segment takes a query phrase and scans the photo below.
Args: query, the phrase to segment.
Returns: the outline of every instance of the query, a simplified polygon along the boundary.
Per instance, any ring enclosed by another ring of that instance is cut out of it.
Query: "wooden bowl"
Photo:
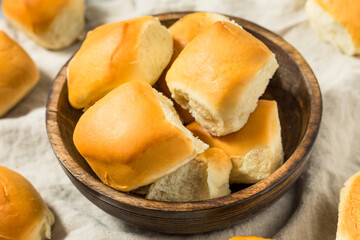
[[[235,17],[230,17],[256,37],[264,42],[276,55],[277,60],[280,66],[270,83],[263,98],[274,99],[278,102],[280,119],[282,130],[282,137],[286,161],[280,168],[267,178],[253,185],[232,185],[232,194],[224,197],[199,202],[171,203],[147,200],[139,196],[117,191],[103,184],[75,148],[72,138],[74,128],[83,111],[73,109],[69,104],[66,78],[67,64],[63,67],[54,81],[49,94],[46,112],[46,123],[48,135],[54,151],[63,169],[80,192],[101,209],[110,214],[131,224],[155,231],[174,234],[189,234],[200,233],[229,227],[243,221],[269,206],[279,199],[301,174],[309,160],[321,121],[322,107],[321,93],[316,78],[311,69],[301,55],[290,45],[277,35],[251,22]],[[188,13],[168,13],[157,15],[164,25],[169,26]]]

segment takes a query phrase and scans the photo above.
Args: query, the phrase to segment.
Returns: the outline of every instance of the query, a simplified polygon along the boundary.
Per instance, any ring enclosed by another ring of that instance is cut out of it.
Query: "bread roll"
[[[165,81],[165,77],[168,70],[174,61],[178,56],[185,46],[199,34],[210,26],[217,21],[230,21],[228,18],[222,15],[214,13],[200,12],[189,14],[179,20],[169,27],[169,31],[172,37],[174,45],[173,54],[170,62],[167,67],[164,71],[157,83],[158,89],[167,97],[173,100],[174,106],[182,120],[185,125],[194,121],[194,119],[189,112],[189,111],[184,109],[171,98],[171,94],[169,90]]]
[[[360,19],[360,1],[356,0],[308,0],[305,7],[309,21],[312,27],[321,39],[330,43],[337,47],[343,52],[350,55],[360,54],[360,27],[359,23]]]
[[[360,230],[358,227],[360,220],[360,172],[351,177],[345,182],[344,186],[341,191],[340,196],[339,210],[337,231],[336,240],[356,240],[360,239]]]
[[[103,182],[113,188],[122,191],[130,191],[142,186],[147,185],[172,172],[194,158],[199,153],[203,152],[208,146],[197,139],[183,126],[174,109],[170,100],[160,94],[144,81],[130,81],[113,90],[87,110],[80,118],[75,128],[73,137],[74,143],[79,152],[86,160],[94,171]]]
[[[269,81],[278,67],[275,56],[263,43],[235,24],[223,21],[218,21],[196,37],[188,44],[173,63],[166,76],[166,81],[174,99],[184,108],[189,110],[192,115],[207,131],[216,136],[222,136],[239,130],[244,126],[251,112],[255,110],[258,99],[264,92]]]
[[[223,150],[229,155],[233,165],[230,177],[230,183],[255,183],[267,177],[283,164],[283,152],[281,138],[281,129],[278,114],[277,105],[275,101],[263,100],[259,100],[256,110],[251,114],[247,123],[240,131],[221,137],[214,137],[207,132],[196,122],[189,124],[187,127],[192,133],[210,146],[219,148]]]
[[[104,96],[113,89],[126,82],[134,80],[141,80],[147,82],[151,85],[155,83],[166,66],[169,62],[173,51],[172,39],[167,29],[155,18],[151,16],[146,16],[104,25],[97,28],[88,34],[83,44],[69,64],[68,73],[68,79],[69,101],[74,108],[87,108]]]
[[[229,239],[230,240],[274,240],[272,239],[267,239],[259,237],[253,236],[242,237],[240,236],[236,236]]]
[[[83,34],[84,28],[84,19],[85,11],[84,0],[3,0],[2,5],[3,11],[7,19],[28,36],[40,45],[46,48],[55,50],[63,48],[74,42],[79,36]]]
[[[42,239],[51,237],[51,227],[54,223],[55,220],[53,215],[46,205],[41,197],[32,184],[19,174],[5,167],[0,166],[0,239],[32,240]]]
[[[199,201],[224,196],[230,194],[229,183],[229,177],[232,166],[231,161],[225,152],[217,148],[210,148],[200,154],[194,159],[189,162],[172,173],[158,180],[150,186],[148,193],[146,197],[148,199],[161,201],[180,202]]]
[[[0,100],[0,117],[7,113],[14,106],[35,86],[39,79],[39,72],[36,66],[30,57],[21,46],[20,46],[14,41],[8,37],[6,33],[0,30]]]

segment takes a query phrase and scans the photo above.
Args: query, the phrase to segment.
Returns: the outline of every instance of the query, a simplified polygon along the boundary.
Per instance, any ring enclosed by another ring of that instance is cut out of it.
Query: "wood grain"
[[[320,125],[322,110],[322,103],[320,90],[316,78],[311,69],[301,55],[289,44],[275,34],[251,22],[235,17],[230,17],[252,34],[264,42],[276,55],[277,60],[280,66],[263,96],[266,99],[275,99],[278,103],[286,163],[270,176],[262,181],[252,185],[232,185],[232,195],[206,201],[183,203],[170,203],[147,200],[139,196],[117,191],[105,185],[99,180],[86,162],[77,151],[72,140],[73,130],[82,112],[74,109],[69,105],[66,78],[67,63],[62,69],[54,81],[49,94],[46,113],[46,123],[48,135],[53,149],[62,167],[75,186],[92,202],[105,211],[114,216],[127,222],[150,230],[174,234],[189,234],[206,232],[229,227],[247,219],[266,208],[279,199],[301,174],[309,160]],[[188,13],[168,13],[157,15],[164,25],[169,26]]]

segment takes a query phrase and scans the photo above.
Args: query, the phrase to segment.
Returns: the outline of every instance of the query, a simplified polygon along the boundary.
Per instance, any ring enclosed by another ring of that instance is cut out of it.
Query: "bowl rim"
[[[254,23],[241,18],[223,14],[236,22],[245,28],[258,33],[282,48],[297,64],[307,87],[310,98],[310,106],[309,117],[303,137],[295,150],[282,166],[265,179],[246,188],[223,197],[201,201],[191,202],[163,202],[150,200],[118,191],[104,184],[99,180],[95,178],[87,172],[75,161],[71,157],[60,137],[61,133],[58,123],[56,119],[58,113],[55,107],[58,103],[60,93],[67,81],[66,72],[68,62],[64,65],[56,77],[51,86],[47,100],[46,111],[46,125],[48,137],[52,148],[56,156],[64,169],[82,184],[90,194],[98,196],[101,195],[105,197],[100,199],[111,205],[118,207],[125,204],[132,207],[158,211],[185,212],[203,211],[238,204],[252,199],[269,191],[287,179],[303,162],[312,151],[315,140],[319,131],[322,114],[322,99],[319,85],[315,76],[312,70],[306,61],[298,51],[291,45],[278,35]],[[161,21],[176,20],[195,11],[177,12],[162,13],[154,15]]]

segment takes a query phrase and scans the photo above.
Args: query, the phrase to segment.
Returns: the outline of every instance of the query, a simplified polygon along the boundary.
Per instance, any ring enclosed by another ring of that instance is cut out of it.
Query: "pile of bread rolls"
[[[276,58],[265,45],[225,16],[211,13],[195,13],[186,16],[167,29],[154,17],[148,16],[105,25],[90,32],[80,49],[69,64],[68,73],[69,101],[73,107],[85,110],[74,131],[74,143],[79,151],[102,181],[115,189],[146,194],[146,198],[161,201],[196,201],[223,196],[230,193],[229,183],[255,183],[267,177],[283,163],[281,132],[276,101],[258,100],[277,68]],[[53,50],[63,49],[84,35],[84,0],[62,1],[40,0],[2,0],[2,9],[8,20],[41,46]],[[37,239],[50,238],[54,217],[35,188],[22,175],[0,165],[0,238],[13,239]],[[310,23],[321,38],[333,44],[349,55],[360,54],[359,16],[360,2],[352,0],[308,0],[306,6]],[[0,118],[12,108],[35,86],[39,79],[39,71],[29,55],[4,32],[0,30]],[[346,180],[340,199],[337,239],[359,239],[358,222],[359,215],[360,173]],[[234,237],[233,239],[261,239],[257,237]]]
[[[193,13],[182,18],[168,29],[151,15],[103,25],[89,32],[82,46],[70,62],[68,68],[68,95],[70,104],[74,107],[85,111],[76,125],[73,136],[75,146],[97,175],[105,184],[120,191],[144,193],[147,199],[179,202],[196,201],[219,197],[230,194],[229,183],[255,183],[267,177],[283,163],[283,152],[281,140],[281,130],[276,101],[259,100],[278,66],[275,56],[263,43],[225,16],[212,13]]]

